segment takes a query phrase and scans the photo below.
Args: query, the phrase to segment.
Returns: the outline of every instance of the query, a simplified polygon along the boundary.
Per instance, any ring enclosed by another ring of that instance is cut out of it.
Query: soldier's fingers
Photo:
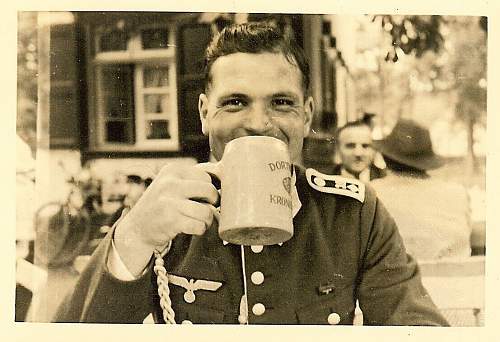
[[[205,222],[194,219],[186,216],[179,226],[179,228],[180,232],[191,235],[203,235],[208,227],[209,227]]]
[[[200,181],[184,180],[181,192],[181,197],[186,198],[192,199],[196,201],[209,203],[213,205],[217,205],[219,201],[219,193],[215,187],[210,183]]]
[[[208,228],[212,224],[214,217],[214,209],[215,209],[212,205],[205,203],[201,203],[194,201],[188,200],[190,201],[184,201],[178,208],[179,212],[185,216],[205,223]]]
[[[160,177],[169,176],[174,176],[177,178],[187,180],[195,180],[207,182],[211,181],[210,175],[206,172],[194,166],[174,165],[165,165],[161,170],[159,174]]]

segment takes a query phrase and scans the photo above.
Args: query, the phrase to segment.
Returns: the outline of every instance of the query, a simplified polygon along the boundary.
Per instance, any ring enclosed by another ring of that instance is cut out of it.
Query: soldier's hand
[[[214,220],[215,206],[220,198],[217,189],[212,185],[210,176],[204,171],[194,166],[167,165],[160,172],[138,201],[117,226],[114,237],[115,245],[121,258],[129,270],[136,275],[141,273],[148,262],[155,248],[161,250],[179,233],[202,235]]]

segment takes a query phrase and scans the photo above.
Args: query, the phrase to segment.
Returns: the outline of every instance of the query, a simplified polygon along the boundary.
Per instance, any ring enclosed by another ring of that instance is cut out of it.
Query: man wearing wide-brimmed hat
[[[401,119],[385,139],[373,143],[385,158],[388,170],[386,178],[374,180],[372,184],[381,200],[395,219],[408,251],[412,255],[418,260],[426,260],[447,257],[470,256],[470,239],[471,229],[469,225],[469,209],[466,189],[457,184],[445,182],[435,179],[429,175],[428,171],[436,169],[444,165],[444,158],[434,153],[429,131],[414,121],[405,119]]]

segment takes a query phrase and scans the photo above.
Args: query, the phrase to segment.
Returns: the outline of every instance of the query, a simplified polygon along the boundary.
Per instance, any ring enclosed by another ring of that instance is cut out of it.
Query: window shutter
[[[181,146],[183,153],[194,156],[200,161],[204,161],[208,160],[209,152],[208,138],[202,134],[198,108],[198,98],[204,87],[203,70],[205,48],[209,43],[211,39],[211,28],[209,24],[190,23],[180,26],[178,37],[178,99],[179,121],[180,136]]]
[[[76,45],[75,28],[74,24],[54,25],[50,30],[50,119],[49,123],[50,145],[51,148],[78,148],[80,141],[79,124],[78,81],[78,73],[76,55]]]

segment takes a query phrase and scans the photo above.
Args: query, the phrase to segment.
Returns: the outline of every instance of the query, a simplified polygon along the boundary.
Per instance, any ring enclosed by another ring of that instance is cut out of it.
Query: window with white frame
[[[114,26],[97,29],[95,39],[95,55],[93,60],[95,75],[95,122],[90,123],[91,127],[96,127],[96,135],[94,139],[95,149],[123,151],[138,150],[156,150],[175,151],[179,149],[179,144],[175,52],[174,44],[175,38],[175,28],[168,25],[144,26],[127,29],[123,20]]]

